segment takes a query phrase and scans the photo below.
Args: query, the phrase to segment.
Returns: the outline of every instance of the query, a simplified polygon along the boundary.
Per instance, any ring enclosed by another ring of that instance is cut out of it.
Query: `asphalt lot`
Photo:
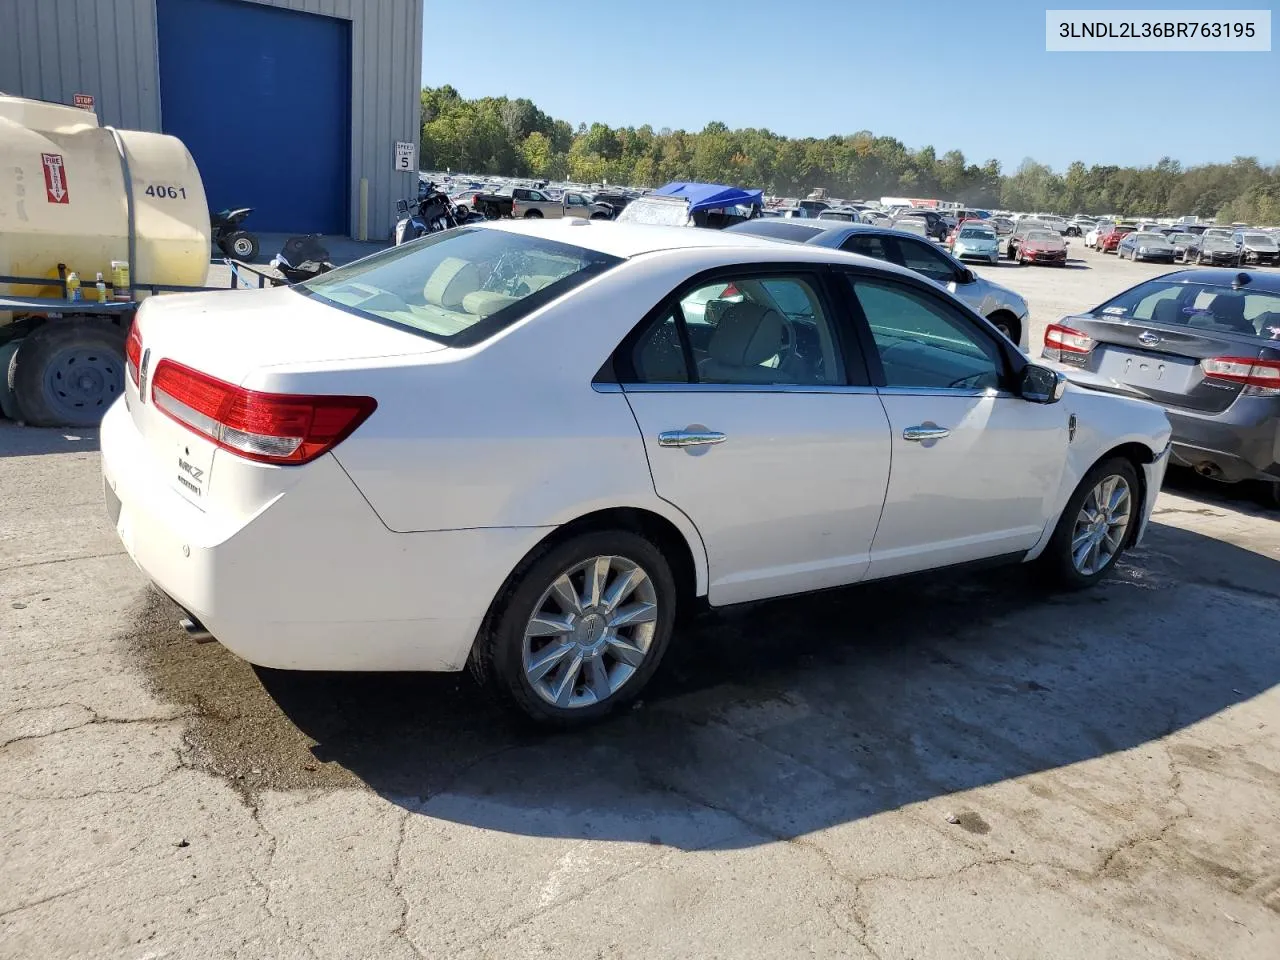
[[[299,675],[251,668],[216,644],[196,645],[178,635],[172,608],[149,591],[103,516],[94,432],[36,431],[0,422],[0,946],[0,958],[588,958],[673,957],[1024,958],[1275,958],[1280,951],[1280,515],[1257,506],[1250,492],[1174,475],[1159,502],[1149,538],[1104,585],[1083,594],[1045,595],[1019,569],[905,580],[743,608],[705,618],[678,633],[666,670],[640,708],[590,732],[546,737],[514,726],[481,701],[465,675]],[[1045,324],[1168,268],[1102,259],[1073,240],[1070,267],[979,267],[1031,300],[1035,353]]]

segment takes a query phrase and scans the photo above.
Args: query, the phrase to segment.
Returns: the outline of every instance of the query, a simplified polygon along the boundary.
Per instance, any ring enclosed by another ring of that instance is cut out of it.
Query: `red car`
[[[1066,241],[1054,230],[1030,230],[1023,238],[1017,249],[1017,263],[1021,265],[1031,263],[1047,264],[1065,267],[1067,259]]]
[[[1136,228],[1132,226],[1113,226],[1098,236],[1096,248],[1101,253],[1115,253],[1122,238],[1129,233],[1133,232]]]

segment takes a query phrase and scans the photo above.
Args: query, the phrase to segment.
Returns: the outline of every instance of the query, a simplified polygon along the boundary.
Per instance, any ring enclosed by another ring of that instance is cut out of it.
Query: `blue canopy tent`
[[[762,190],[748,190],[719,184],[671,182],[653,192],[657,195],[685,198],[688,202],[690,213],[702,210],[719,209],[737,206],[762,207]]]

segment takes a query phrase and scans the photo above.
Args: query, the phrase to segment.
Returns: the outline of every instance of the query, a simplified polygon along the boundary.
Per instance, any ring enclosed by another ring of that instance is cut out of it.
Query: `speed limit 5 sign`
[[[414,156],[415,151],[413,142],[395,142],[395,165],[394,169],[398,172],[410,172],[415,169]]]

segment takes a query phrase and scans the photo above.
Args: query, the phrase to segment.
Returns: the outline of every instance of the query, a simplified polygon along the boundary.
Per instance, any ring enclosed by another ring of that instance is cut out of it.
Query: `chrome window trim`
[[[1008,398],[1021,399],[1018,394],[993,388],[948,388],[891,386],[877,388],[881,394],[897,396],[948,396]]]
[[[831,394],[876,395],[876,388],[870,386],[832,385],[697,383],[673,383],[593,384],[593,388],[600,392],[644,393],[669,393],[688,392],[692,393]]]

